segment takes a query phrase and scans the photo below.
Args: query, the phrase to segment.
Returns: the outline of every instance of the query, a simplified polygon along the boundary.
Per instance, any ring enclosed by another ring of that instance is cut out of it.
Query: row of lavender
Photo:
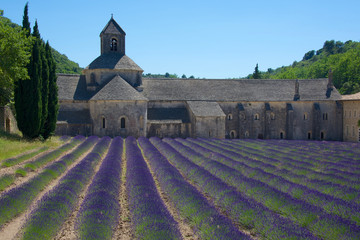
[[[0,201],[0,228],[8,221],[14,218],[28,209],[28,208],[41,191],[52,181],[58,177],[82,154],[87,151],[98,141],[98,137],[90,137],[85,140],[85,138],[81,136],[76,136],[73,141],[82,141],[82,143],[73,151],[71,153],[64,156],[59,160],[54,162],[49,165],[41,172],[33,178],[26,182],[1,194]]]
[[[69,217],[77,203],[80,192],[84,189],[85,185],[90,181],[94,173],[96,167],[102,158],[109,145],[111,138],[107,137],[104,137],[96,144],[92,151],[88,154],[74,167],[69,171],[51,191],[47,193],[38,201],[37,205],[28,218],[25,224],[23,232],[23,239],[53,239],[61,226],[62,226],[65,220]],[[56,171],[55,167],[53,170]]]
[[[294,222],[306,227],[312,232],[318,236],[329,239],[335,239],[339,238],[356,239],[360,237],[359,218],[359,207],[356,203],[351,203],[329,196],[320,193],[292,183],[278,176],[264,172],[261,168],[252,168],[242,163],[243,157],[223,147],[219,147],[224,140],[196,140],[192,139],[184,140],[179,139],[176,141],[169,139],[163,140],[168,142],[182,154],[187,157],[195,163],[203,167],[210,172],[252,199],[264,205],[273,211],[279,213]],[[212,143],[217,141],[217,145]],[[187,147],[182,144],[183,142]]]
[[[359,204],[360,202],[360,192],[359,194],[360,183],[359,174],[347,174],[347,176],[341,176],[331,173],[325,173],[313,166],[320,161],[312,159],[311,163],[302,161],[304,159],[311,158],[311,154],[299,153],[296,157],[300,156],[301,160],[290,158],[291,154],[289,153],[270,157],[270,152],[263,149],[253,150],[249,147],[238,141],[223,141],[211,140],[213,141],[200,140],[205,144],[210,144],[212,148],[223,150],[222,149],[232,151],[228,156],[230,157],[236,153],[236,159],[238,159],[252,167],[258,167],[265,171],[282,177],[290,181],[338,198]],[[283,148],[287,150],[292,148]],[[346,174],[343,170],[342,174]],[[304,166],[305,164],[310,166]]]

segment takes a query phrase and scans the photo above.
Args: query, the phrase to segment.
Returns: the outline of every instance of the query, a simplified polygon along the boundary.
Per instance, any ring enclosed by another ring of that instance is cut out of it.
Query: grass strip
[[[34,170],[43,166],[49,162],[55,159],[65,152],[68,151],[73,148],[77,145],[84,141],[85,137],[79,135],[75,137],[68,143],[64,144],[58,148],[34,160],[26,164],[25,165],[24,167],[29,169]]]
[[[2,191],[12,184],[15,180],[15,174],[6,174],[0,177],[0,191]]]
[[[19,156],[20,157],[10,158],[5,160],[1,163],[1,167],[8,167],[13,166],[17,164],[25,161],[47,150],[50,147],[44,146],[35,151],[31,152],[30,153]]]

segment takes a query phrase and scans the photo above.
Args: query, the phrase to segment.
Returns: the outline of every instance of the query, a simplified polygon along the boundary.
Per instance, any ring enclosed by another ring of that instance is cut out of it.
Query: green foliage
[[[13,174],[6,174],[0,177],[0,191],[2,191],[9,186],[15,181],[15,175]]]
[[[55,49],[51,49],[52,54],[54,58],[56,65],[56,73],[78,74],[81,74],[82,68],[76,63],[70,60],[69,60],[67,56],[63,54],[61,54],[57,51]]]
[[[262,72],[261,74],[263,78],[276,79],[304,79],[327,78],[329,70],[332,69],[333,73],[333,80],[334,86],[338,89],[341,94],[348,94],[355,93],[360,91],[360,42],[349,41],[345,42],[330,40],[332,41],[326,41],[321,49],[317,50],[315,55],[315,50],[311,50],[305,54],[302,61],[298,62],[295,61],[292,65],[275,69],[276,70],[270,69],[266,72]],[[247,77],[250,78],[251,74]]]
[[[26,66],[29,63],[30,57],[31,37],[26,37],[26,31],[22,30],[19,26],[15,27],[11,26],[11,22],[6,18],[0,16],[0,105],[2,106],[7,104],[12,101],[13,97],[13,93],[14,85],[18,79],[27,79],[28,77]]]
[[[16,176],[18,176],[25,177],[27,175],[27,171],[25,169],[21,168],[17,169],[15,172]]]

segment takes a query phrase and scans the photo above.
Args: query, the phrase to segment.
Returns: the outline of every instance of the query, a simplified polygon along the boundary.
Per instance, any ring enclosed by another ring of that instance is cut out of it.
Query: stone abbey
[[[298,139],[359,141],[359,127],[356,123],[360,117],[360,96],[355,95],[343,97],[333,85],[331,71],[328,79],[278,80],[240,79],[236,80],[216,79],[148,79],[142,77],[143,70],[125,54],[125,32],[112,17],[101,33],[101,55],[89,64],[81,75],[59,74],[57,79],[60,105],[56,134],[67,135],[130,136],[184,137],[224,138]],[[349,110],[353,115],[353,122],[345,120],[345,112],[349,115]],[[347,128],[350,136],[346,135]]]

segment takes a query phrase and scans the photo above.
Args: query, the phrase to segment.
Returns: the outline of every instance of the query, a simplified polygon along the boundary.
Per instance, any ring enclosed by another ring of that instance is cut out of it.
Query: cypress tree
[[[29,65],[28,72],[30,80],[23,81],[23,92],[21,97],[23,98],[24,123],[22,124],[22,128],[20,129],[25,137],[30,138],[34,138],[39,137],[41,128],[42,108],[41,88],[42,86],[41,75],[42,71],[41,50],[41,44],[40,35],[38,29],[37,21],[36,20],[32,35],[37,38],[35,38],[32,49],[32,54]]]
[[[25,105],[28,100],[26,97],[26,93],[24,87],[24,83],[31,80],[23,79],[19,79],[19,80],[15,82],[14,97],[15,103],[16,117],[17,123],[19,130],[23,132],[23,131],[26,127],[25,125],[27,121],[25,111],[26,113],[26,107]],[[24,9],[23,22],[22,20],[23,27],[27,32],[27,33],[29,37],[31,32],[30,25],[28,14],[28,4],[27,2]],[[30,64],[27,67],[29,73]]]
[[[48,58],[47,60],[45,45],[43,41],[41,41],[41,50],[42,74],[41,72],[42,82],[41,92],[42,102],[42,115],[40,127],[40,133],[42,136],[44,135],[46,118],[47,120],[48,116],[48,108],[49,88],[49,73]]]
[[[59,106],[58,105],[58,90],[56,82],[57,78],[56,73],[56,63],[53,57],[49,43],[48,41],[46,44],[45,50],[46,54],[46,58],[48,62],[49,74],[49,84],[48,105],[48,113],[47,118],[44,125],[44,129],[42,135],[45,139],[46,139],[53,134],[55,130]]]

